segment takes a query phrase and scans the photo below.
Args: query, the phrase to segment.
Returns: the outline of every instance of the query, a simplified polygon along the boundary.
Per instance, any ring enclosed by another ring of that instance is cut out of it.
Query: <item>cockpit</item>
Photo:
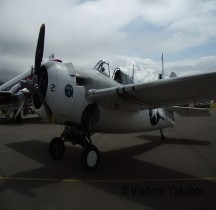
[[[100,60],[95,66],[94,69],[98,71],[108,77],[110,77],[110,71],[109,62],[108,62],[104,60]]]
[[[121,70],[118,66],[113,72],[112,79],[121,84],[125,84],[124,85],[128,84],[132,84],[134,83],[133,78],[132,78]],[[94,69],[98,71],[108,77],[110,77],[110,71],[109,62],[108,62],[104,60],[100,60],[95,66]]]

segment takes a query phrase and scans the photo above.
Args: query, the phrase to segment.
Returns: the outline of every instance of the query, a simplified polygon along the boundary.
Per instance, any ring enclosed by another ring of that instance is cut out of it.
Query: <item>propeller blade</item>
[[[25,99],[23,103],[19,108],[15,115],[15,120],[16,122],[17,118],[21,112],[21,111],[29,98],[31,94],[28,94]]]
[[[34,94],[36,94],[41,101],[41,102],[44,106],[46,113],[50,122],[52,122],[53,118],[52,111],[47,103],[45,99],[39,90],[39,88],[37,85],[34,90]]]
[[[35,56],[35,70],[34,74],[37,75],[41,65],[43,56],[44,46],[45,30],[45,24],[42,24],[40,30],[38,38],[37,46]]]
[[[34,69],[32,64],[31,69],[31,74],[30,79],[33,80],[34,73]]]

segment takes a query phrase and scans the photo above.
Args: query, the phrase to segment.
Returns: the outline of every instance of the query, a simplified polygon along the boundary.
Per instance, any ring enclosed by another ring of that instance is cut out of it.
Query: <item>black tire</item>
[[[51,156],[54,160],[58,160],[62,159],[63,155],[64,155],[65,147],[64,143],[61,138],[57,137],[56,137],[52,139],[49,145],[49,152]]]
[[[93,145],[89,145],[85,148],[84,149],[82,153],[81,163],[84,168],[85,169],[89,171],[95,170],[98,167],[100,156],[98,149]]]

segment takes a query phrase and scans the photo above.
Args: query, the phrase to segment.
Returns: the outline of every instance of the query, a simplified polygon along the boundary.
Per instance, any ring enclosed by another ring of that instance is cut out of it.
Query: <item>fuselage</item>
[[[174,125],[172,112],[171,113],[164,109],[142,110],[127,110],[109,109],[101,106],[88,99],[86,96],[87,92],[92,89],[101,89],[122,86],[121,84],[108,77],[102,73],[95,70],[88,70],[88,71],[74,67],[71,63],[65,64],[58,62],[48,61],[50,62],[44,63],[41,67],[47,76],[41,79],[45,85],[43,85],[44,90],[43,90],[45,98],[53,113],[52,123],[61,124],[81,124],[90,121],[90,116],[94,119],[94,123],[91,123],[91,130],[95,132],[110,133],[125,133],[138,132],[162,129],[162,128],[171,127]],[[47,119],[46,112],[41,104],[37,105],[36,110],[42,118]],[[44,80],[48,80],[46,85]],[[35,100],[33,98],[33,104],[35,104]]]

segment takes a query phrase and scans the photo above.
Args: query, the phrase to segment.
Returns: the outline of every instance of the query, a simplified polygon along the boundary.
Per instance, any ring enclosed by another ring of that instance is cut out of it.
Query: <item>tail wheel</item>
[[[91,171],[92,170],[96,169],[99,163],[99,159],[100,157],[98,149],[93,145],[89,145],[85,148],[84,149],[82,154],[82,158],[81,160],[82,166],[86,169]]]
[[[58,137],[54,137],[56,138],[52,139],[49,145],[49,152],[52,158],[56,160],[62,159],[63,155],[64,155],[65,147],[64,143],[61,138]]]

